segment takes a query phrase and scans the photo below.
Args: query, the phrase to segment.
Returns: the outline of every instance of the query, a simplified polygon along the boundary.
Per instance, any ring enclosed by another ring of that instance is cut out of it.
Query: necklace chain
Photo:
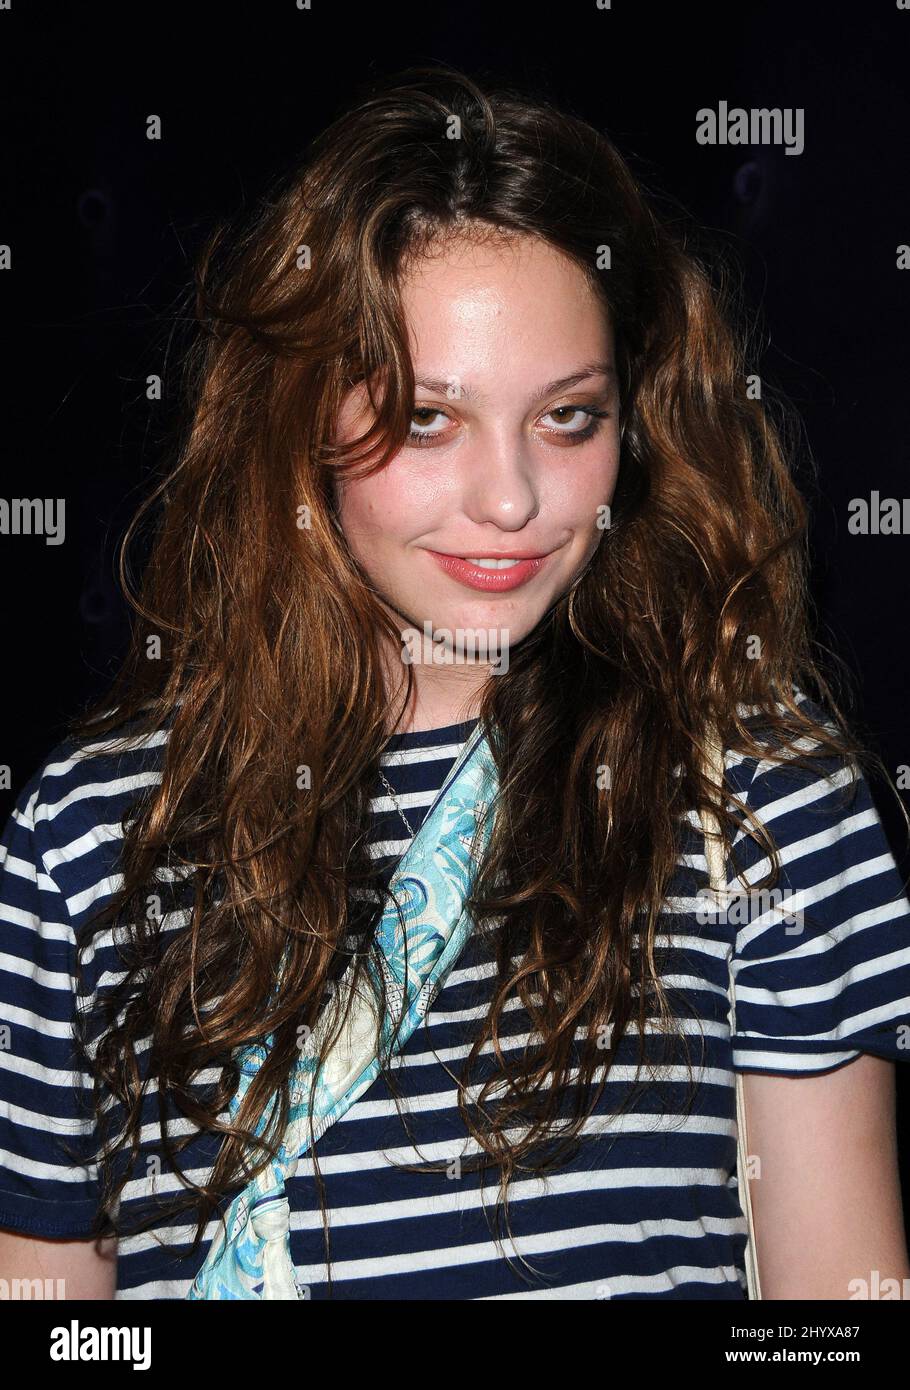
[[[413,839],[415,832],[405,816],[394,790],[380,768],[379,775],[384,786],[390,795],[397,810],[405,826],[409,836]]]

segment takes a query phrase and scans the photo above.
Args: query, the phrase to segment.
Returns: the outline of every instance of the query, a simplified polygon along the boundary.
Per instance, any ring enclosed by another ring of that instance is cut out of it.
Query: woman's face
[[[497,630],[506,644],[519,643],[569,588],[600,542],[619,467],[618,398],[612,327],[580,270],[558,251],[534,238],[522,237],[502,246],[457,242],[414,264],[401,282],[416,383],[411,439],[383,469],[368,478],[338,482],[339,519],[349,546],[386,604],[413,629]],[[351,440],[373,418],[361,384],[343,402],[337,437]],[[507,567],[474,566],[470,560],[519,559]]]

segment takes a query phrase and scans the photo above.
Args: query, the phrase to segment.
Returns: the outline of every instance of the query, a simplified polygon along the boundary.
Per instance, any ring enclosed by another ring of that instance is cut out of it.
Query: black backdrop
[[[12,247],[12,269],[0,276],[5,360],[1,384],[4,496],[66,498],[66,543],[49,547],[37,536],[0,536],[5,619],[0,764],[10,765],[12,786],[0,802],[3,814],[78,705],[104,689],[125,639],[128,618],[115,586],[113,560],[122,529],[154,469],[174,415],[173,320],[181,311],[194,253],[213,220],[250,200],[355,93],[363,79],[417,62],[447,61],[468,71],[528,81],[610,133],[642,178],[704,226],[720,253],[742,267],[746,303],[762,326],[761,378],[790,397],[805,424],[798,474],[811,503],[812,583],[820,637],[859,677],[858,719],[894,777],[910,759],[906,714],[910,667],[904,621],[909,599],[907,535],[850,535],[847,506],[852,497],[903,497],[910,418],[906,330],[910,277],[897,267],[897,248],[910,240],[907,134],[910,129],[910,15],[891,0],[842,8],[828,3],[662,4],[633,0],[603,10],[592,0],[534,9],[511,1],[380,5],[262,0],[255,5],[32,5],[15,0],[0,16],[3,179],[0,185],[0,243]],[[783,148],[698,145],[695,112],[724,100],[731,106],[799,108],[805,112],[805,149],[792,157]],[[872,786],[902,872],[910,869],[894,797]],[[163,373],[165,400],[146,400],[145,377]],[[162,116],[163,139],[145,139],[148,114]]]

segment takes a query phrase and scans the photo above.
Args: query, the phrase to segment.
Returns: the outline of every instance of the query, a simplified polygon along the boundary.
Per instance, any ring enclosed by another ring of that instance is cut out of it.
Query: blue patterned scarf
[[[487,739],[478,727],[470,737],[392,877],[389,888],[400,903],[404,929],[394,902],[389,900],[376,931],[387,1004],[382,1026],[383,1052],[394,1035],[393,1051],[400,1051],[424,1017],[474,928],[464,905],[472,880],[472,847],[479,857],[490,838],[492,816],[482,814],[492,804],[498,780]],[[186,1298],[191,1299],[298,1299],[309,1295],[298,1283],[290,1252],[289,1207],[284,1186],[310,1145],[311,1089],[322,1034],[318,1020],[291,1074],[290,1117],[279,1153],[233,1201]],[[312,1103],[312,1140],[316,1140],[366,1092],[381,1070],[376,1048],[378,1001],[373,961],[367,963],[373,986],[363,985],[346,1016],[345,1025],[317,1077]],[[234,1119],[250,1084],[268,1054],[266,1048],[256,1045],[242,1051],[239,1088],[229,1107]],[[261,1135],[271,1114],[268,1105],[255,1130]]]

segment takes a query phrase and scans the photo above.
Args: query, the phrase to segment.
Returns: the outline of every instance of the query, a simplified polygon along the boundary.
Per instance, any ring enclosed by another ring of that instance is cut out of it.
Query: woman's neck
[[[414,659],[410,662],[411,692],[406,708],[402,708],[408,679],[408,669],[403,658],[404,645],[393,648],[383,644],[382,651],[385,685],[388,695],[387,731],[389,735],[430,730],[464,722],[478,716],[484,691],[495,672],[489,660],[459,660],[455,653],[452,660]],[[405,621],[404,616],[388,608],[390,615],[400,624]]]
[[[413,683],[409,702],[395,724],[396,713],[401,710],[406,683],[391,691],[388,720],[395,725],[387,730],[389,734],[425,731],[461,723],[478,716],[483,692],[490,677],[490,667],[479,664],[433,668],[420,664],[412,667]]]
[[[408,709],[404,711],[396,726],[389,730],[390,734],[417,732],[445,727],[464,722],[478,716],[480,700],[479,693],[475,699],[463,691],[448,692],[434,690],[427,692],[415,692]],[[389,720],[394,722],[394,709],[390,709]],[[396,709],[400,703],[400,698],[395,704]]]

